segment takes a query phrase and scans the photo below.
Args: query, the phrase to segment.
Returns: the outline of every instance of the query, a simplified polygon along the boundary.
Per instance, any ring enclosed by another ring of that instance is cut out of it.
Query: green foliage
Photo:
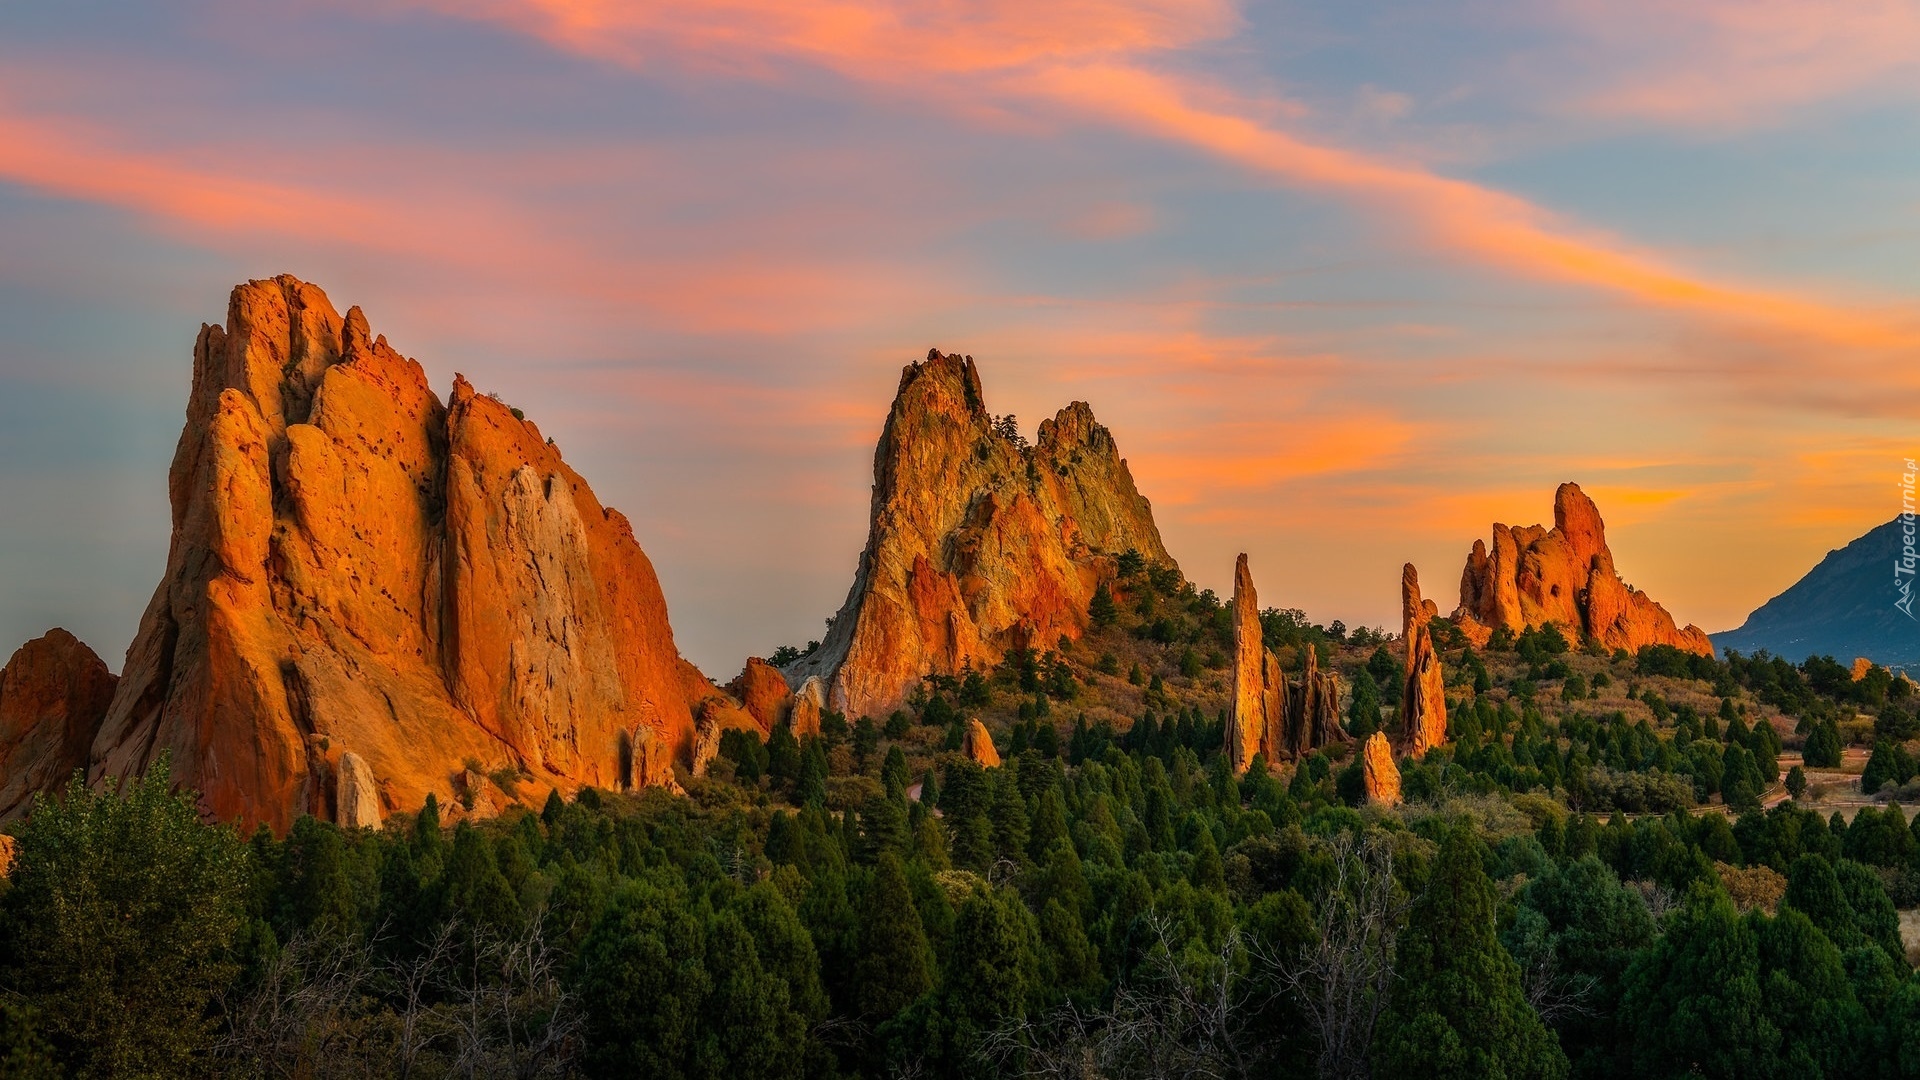
[[[17,861],[1,914],[10,961],[7,981],[39,1018],[40,1031],[76,1076],[178,1075],[186,1071],[211,1034],[207,1005],[237,974],[230,952],[242,924],[248,867],[248,848],[228,829],[201,826],[193,793],[174,794],[164,754],[144,778],[126,783],[124,793],[110,780],[98,790],[88,789],[77,774],[59,801],[38,798],[18,837]]]
[[[1103,580],[1098,585],[1089,606],[1089,617],[1095,627],[1104,629],[1115,625],[1119,617],[1119,610],[1107,582]]]
[[[1412,908],[1400,947],[1393,990],[1377,1036],[1375,1066],[1390,1075],[1450,1078],[1550,1078],[1566,1076],[1569,1064],[1557,1041],[1523,997],[1519,969],[1495,936],[1497,907],[1493,885],[1484,868],[1485,850],[1469,831],[1452,830],[1443,841],[1426,887]]]
[[[1836,722],[1830,718],[1816,724],[1807,737],[1803,752],[1803,760],[1808,767],[1821,768],[1836,768],[1840,765],[1842,754],[1842,742]]]
[[[1348,711],[1348,732],[1355,740],[1363,741],[1380,727],[1381,707],[1378,684],[1369,670],[1364,668],[1355,673]]]

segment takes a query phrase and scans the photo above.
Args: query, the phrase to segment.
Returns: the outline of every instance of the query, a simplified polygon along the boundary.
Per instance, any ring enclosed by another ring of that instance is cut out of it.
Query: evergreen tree
[[[1494,888],[1484,869],[1482,846],[1466,829],[1455,829],[1443,841],[1427,885],[1411,909],[1406,930],[1400,936],[1394,989],[1376,1036],[1374,1067],[1388,1075],[1431,1077],[1440,1080],[1479,1078],[1557,1078],[1566,1076],[1569,1065],[1556,1040],[1522,995],[1519,970],[1495,936],[1496,904]]]
[[[578,958],[580,1000],[584,1007],[589,1049],[585,1064],[590,1075],[612,1077],[646,1076],[680,1080],[693,1075],[689,1066],[700,1037],[700,1014],[711,982],[706,966],[707,949],[703,929],[683,895],[666,893],[645,883],[634,882],[622,889],[582,944]]]
[[[1379,729],[1380,715],[1379,687],[1370,671],[1362,667],[1356,674],[1353,681],[1352,695],[1348,712],[1348,730],[1355,740],[1362,742],[1375,731]]]
[[[1724,892],[1702,886],[1692,891],[1683,907],[1668,917],[1662,937],[1635,960],[1627,976],[1627,990],[1622,1008],[1623,1029],[1633,1037],[1633,1059],[1642,1075],[1653,1077],[1701,1076],[1725,1080],[1772,1075],[1782,1041],[1780,1031],[1767,1016],[1761,988],[1757,942],[1751,926],[1739,917]]]
[[[0,934],[18,1001],[37,1014],[38,1029],[70,1072],[85,1077],[187,1075],[211,1032],[207,1003],[237,974],[230,951],[242,924],[249,850],[229,828],[202,826],[193,792],[172,793],[169,758],[163,753],[142,779],[127,781],[124,795],[111,778],[95,791],[77,773],[58,802],[38,796],[17,836],[16,860],[0,908]],[[36,1041],[21,1036],[15,1047]]]
[[[1803,751],[1803,760],[1808,767],[1819,768],[1837,768],[1841,763],[1842,743],[1836,722],[1830,718],[1816,723],[1807,737]]]
[[[1112,627],[1118,621],[1119,611],[1107,582],[1102,581],[1098,585],[1089,606],[1089,617],[1095,627],[1102,628]]]
[[[881,855],[860,912],[860,947],[855,984],[858,988],[857,1009],[861,1015],[880,1021],[895,1016],[934,986],[934,958],[900,860],[890,852]]]

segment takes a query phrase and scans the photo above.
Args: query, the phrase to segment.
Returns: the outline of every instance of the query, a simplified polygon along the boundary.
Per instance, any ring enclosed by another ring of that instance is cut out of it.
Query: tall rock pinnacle
[[[163,749],[212,815],[284,828],[301,812],[359,822],[417,808],[430,792],[449,802],[468,759],[531,778],[531,790],[671,782],[669,759],[690,754],[693,720],[657,576],[623,515],[604,507],[532,422],[458,378],[445,405],[430,389],[422,368],[373,335],[357,307],[340,316],[319,288],[285,276],[235,288],[225,326],[204,326],[195,348],[193,388],[169,478],[173,530],[167,567],[129,650],[125,670],[91,751],[93,778],[143,771]]]
[[[1010,425],[989,415],[973,359],[936,352],[906,368],[875,454],[870,532],[848,597],[818,649],[784,669],[797,692],[814,676],[826,684],[826,707],[850,716],[882,716],[899,705],[924,676],[992,666],[1015,646],[1053,647],[1061,638],[1078,639],[1088,627],[1088,605],[1101,579],[1112,575],[1115,556],[1136,550],[1150,562],[1171,565],[1153,518],[1111,436],[1084,403],[1075,402],[1039,426],[1037,442],[1028,447]]]
[[[1317,652],[1310,645],[1304,649],[1304,670],[1299,681],[1287,681],[1278,658],[1266,648],[1259,618],[1259,603],[1245,552],[1237,558],[1232,606],[1234,629],[1234,707],[1225,735],[1227,756],[1235,772],[1244,773],[1258,753],[1270,764],[1307,755],[1319,747],[1350,739],[1339,719],[1339,687],[1336,673],[1319,671]]]
[[[1407,675],[1401,710],[1407,755],[1417,761],[1427,750],[1446,742],[1447,725],[1443,670],[1432,638],[1431,624],[1439,612],[1433,601],[1422,597],[1415,566],[1404,564],[1402,579],[1403,611],[1403,642],[1405,646]]]

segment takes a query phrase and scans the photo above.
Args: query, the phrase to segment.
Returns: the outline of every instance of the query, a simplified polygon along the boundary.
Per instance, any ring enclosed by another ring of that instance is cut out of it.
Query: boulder
[[[816,676],[825,682],[825,705],[850,717],[882,717],[899,707],[924,676],[992,668],[1013,647],[1049,648],[1088,629],[1088,603],[1119,555],[1135,550],[1151,563],[1172,566],[1153,518],[1111,436],[1085,403],[1075,402],[1039,426],[1037,441],[1028,446],[1008,418],[989,414],[973,359],[934,351],[905,369],[876,452],[869,535],[848,596],[818,649],[784,670],[791,686]]]
[[[660,585],[626,518],[603,505],[531,421],[457,376],[445,403],[430,389],[423,368],[372,334],[359,308],[340,316],[320,289],[287,276],[236,287],[224,326],[204,326],[195,347],[193,389],[169,478],[173,526],[167,567],[129,650],[124,673],[90,751],[92,778],[142,772],[161,750],[172,750],[176,775],[213,817],[284,830],[299,813],[324,813],[326,770],[310,737],[352,747],[377,777],[391,812],[412,812],[468,759],[510,762],[541,788],[616,787],[671,779],[670,757],[689,755],[694,727]],[[635,736],[644,728],[651,736],[635,770]]]
[[[1361,756],[1366,801],[1372,805],[1393,806],[1401,802],[1401,776],[1393,757],[1389,742],[1382,732],[1374,731],[1364,743]]]
[[[93,651],[66,630],[57,628],[19,647],[0,671],[0,822],[26,813],[34,794],[53,791],[65,785],[74,772],[86,769],[91,744],[114,694],[117,679]]]
[[[785,678],[775,666],[763,659],[755,657],[748,659],[742,672],[726,688],[756,720],[763,735],[769,734],[779,721],[787,718],[793,707],[794,696]]]
[[[811,735],[816,736],[820,734],[822,717],[826,709],[826,681],[818,676],[809,676],[804,680],[794,698],[790,712],[792,732],[796,739]]]
[[[352,752],[344,752],[340,757],[336,770],[337,791],[336,798],[336,822],[343,828],[369,828],[377,830],[383,825],[378,791],[372,771],[364,758]]]
[[[968,721],[965,733],[963,750],[970,759],[985,768],[998,767],[1001,763],[1001,758],[995,747],[990,733],[982,721],[977,718],[973,718]]]
[[[1447,725],[1443,669],[1432,638],[1431,623],[1439,614],[1434,602],[1421,596],[1416,568],[1410,563],[1404,565],[1402,578],[1403,618],[1402,640],[1405,645],[1407,677],[1403,692],[1401,714],[1407,755],[1417,761],[1430,749],[1446,742]]]
[[[1634,652],[1648,644],[1664,644],[1702,655],[1712,655],[1712,646],[1704,632],[1694,625],[1681,628],[1661,605],[1624,583],[1615,568],[1598,509],[1576,484],[1564,483],[1556,491],[1554,527],[1494,525],[1491,547],[1476,540],[1462,573],[1460,604],[1453,618],[1472,641],[1483,646],[1495,628],[1519,631],[1553,622],[1571,636],[1589,635],[1607,648]]]

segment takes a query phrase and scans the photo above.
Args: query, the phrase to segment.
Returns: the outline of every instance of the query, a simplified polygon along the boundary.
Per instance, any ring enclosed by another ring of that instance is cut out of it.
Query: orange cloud
[[[981,94],[1067,107],[1075,114],[1186,145],[1301,187],[1389,210],[1418,226],[1431,243],[1522,275],[1599,288],[1653,305],[1777,328],[1858,349],[1910,349],[1920,345],[1913,321],[1688,273],[1658,256],[1574,227],[1524,199],[1407,164],[1322,144],[1294,135],[1260,118],[1278,105],[1195,104],[1218,93],[1147,67],[1147,62],[1229,35],[1238,23],[1234,9],[1220,0],[1072,0],[1054,5],[1005,0],[960,4],[923,0],[845,0],[824,4],[793,4],[767,0],[648,0],[491,0],[483,4],[433,2],[444,14],[495,21],[585,55],[645,70],[673,58],[692,64],[801,59],[860,80],[907,87],[945,102],[971,102]]]

